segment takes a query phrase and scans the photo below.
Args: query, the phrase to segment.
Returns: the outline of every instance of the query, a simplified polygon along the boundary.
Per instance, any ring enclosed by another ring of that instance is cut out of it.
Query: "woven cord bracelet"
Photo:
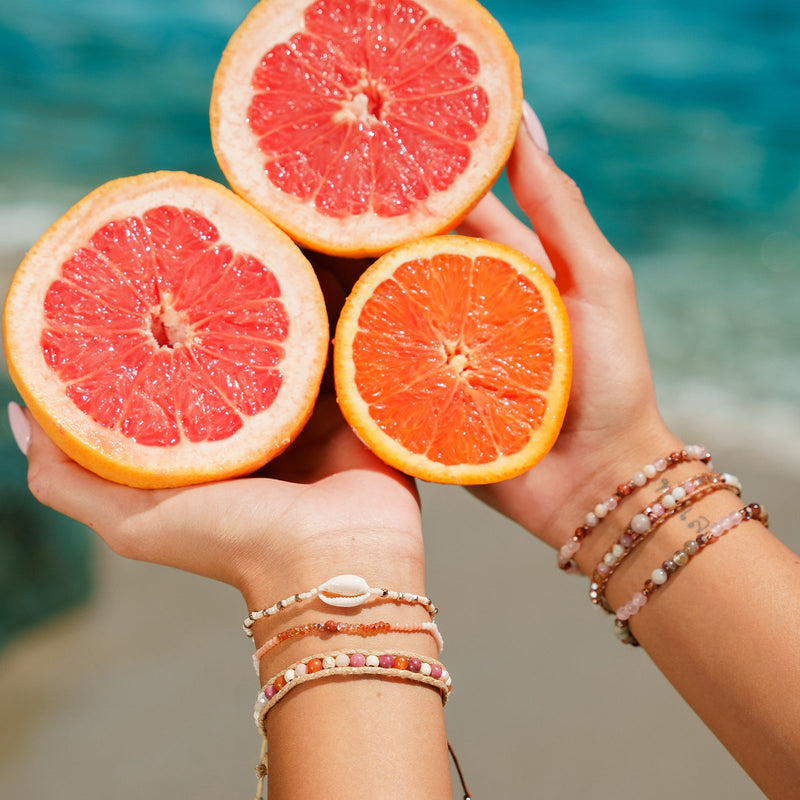
[[[254,718],[259,729],[264,733],[264,721],[269,710],[293,688],[309,681],[329,677],[355,675],[370,675],[388,678],[398,678],[419,682],[432,686],[441,692],[443,705],[447,701],[452,684],[449,674],[442,663],[436,660],[401,651],[375,651],[346,649],[307,657],[278,673],[266,683],[258,695],[254,710]]]

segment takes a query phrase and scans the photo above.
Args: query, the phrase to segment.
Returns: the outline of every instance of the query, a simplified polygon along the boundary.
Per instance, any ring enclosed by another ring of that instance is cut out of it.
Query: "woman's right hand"
[[[573,345],[573,381],[568,409],[559,439],[544,460],[523,475],[504,482],[472,489],[477,496],[554,547],[560,547],[583,520],[586,512],[644,465],[681,447],[682,443],[669,432],[659,416],[652,377],[639,318],[633,279],[629,266],[604,237],[591,216],[575,183],[563,173],[527,130],[539,122],[527,107],[508,167],[510,185],[519,206],[530,221],[533,230],[517,218],[492,194],[484,198],[460,225],[459,233],[501,241],[529,255],[553,276],[564,301],[570,321]]]

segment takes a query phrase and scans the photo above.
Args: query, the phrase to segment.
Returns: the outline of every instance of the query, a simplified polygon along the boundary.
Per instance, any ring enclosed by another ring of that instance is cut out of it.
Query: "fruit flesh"
[[[281,386],[282,342],[288,334],[288,321],[275,277],[257,258],[232,251],[206,217],[190,210],[163,205],[104,225],[65,264],[45,295],[41,347],[46,363],[64,384],[66,394],[76,406],[104,428],[115,429],[138,444],[168,448],[181,442],[221,441],[242,427],[244,418],[269,408]]]
[[[481,65],[474,51],[458,41],[455,31],[409,0],[347,2],[320,0],[305,10],[305,29],[266,52],[252,77],[253,96],[246,117],[263,156],[265,176],[280,190],[314,206],[321,213],[337,219],[370,211],[387,218],[403,215],[426,202],[433,194],[447,190],[470,162],[472,144],[487,122],[490,100],[478,80]]]
[[[373,419],[384,432],[408,450],[445,465],[484,464],[523,449],[547,412],[547,393],[553,378],[555,357],[553,331],[538,288],[502,259],[448,254],[401,264],[391,277],[378,285],[362,309],[352,347],[356,386]]]

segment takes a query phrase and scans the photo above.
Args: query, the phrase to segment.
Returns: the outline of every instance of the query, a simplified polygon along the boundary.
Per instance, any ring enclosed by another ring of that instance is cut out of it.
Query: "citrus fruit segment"
[[[440,483],[480,484],[506,479],[527,470],[547,453],[558,435],[567,406],[571,374],[571,340],[566,312],[555,284],[534,262],[512,248],[484,240],[446,234],[402,245],[379,258],[360,278],[346,302],[337,325],[334,340],[334,372],[337,395],[344,416],[363,441],[387,463],[412,476]]]
[[[4,308],[3,333],[10,375],[31,412],[54,441],[78,463],[113,481],[144,487],[178,486],[249,473],[283,450],[312,413],[326,359],[329,337],[324,301],[312,267],[292,240],[252,207],[220,184],[186,173],[160,172],[115,180],[93,191],[56,222],[29,252],[15,274]]]
[[[212,140],[219,163],[233,189],[253,203],[300,243],[315,250],[346,256],[378,255],[403,242],[450,230],[491,186],[509,156],[521,115],[522,92],[519,60],[506,34],[486,9],[473,0],[263,0],[256,5],[229,41],[214,77],[210,113]]]

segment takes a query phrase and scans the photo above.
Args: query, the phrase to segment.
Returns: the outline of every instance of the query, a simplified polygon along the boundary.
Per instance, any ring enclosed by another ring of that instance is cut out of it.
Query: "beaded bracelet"
[[[696,460],[709,465],[712,454],[702,445],[686,445],[683,450],[676,451],[663,458],[659,458],[637,471],[629,481],[619,485],[614,493],[594,506],[593,510],[586,515],[584,524],[577,528],[573,535],[558,551],[558,566],[564,571],[578,573],[579,569],[574,559],[584,539],[600,522],[610,512],[614,510],[622,499],[632,494],[635,489],[643,487],[652,479],[669,468],[684,462]]]
[[[354,650],[341,650],[308,657],[278,673],[265,684],[259,693],[254,709],[254,719],[259,730],[265,734],[265,718],[270,709],[292,689],[303,683],[320,678],[355,675],[403,679],[423,683],[439,689],[443,704],[447,702],[453,683],[443,664],[436,660],[422,657],[413,653]]]
[[[439,661],[422,657],[412,653],[398,652],[340,650],[304,658],[276,675],[259,691],[253,713],[254,721],[262,736],[261,754],[256,769],[258,780],[255,800],[262,800],[264,781],[268,773],[266,717],[270,709],[293,688],[303,683],[321,678],[345,676],[376,677],[383,679],[395,678],[420,683],[438,689],[444,706],[452,688],[452,680],[444,666]],[[448,749],[456,767],[464,792],[464,800],[470,800],[470,795],[454,752],[448,741]]]
[[[636,614],[648,601],[650,595],[666,582],[672,574],[685,565],[701,550],[745,521],[756,520],[767,526],[768,516],[764,508],[759,503],[752,503],[723,517],[694,539],[688,541],[658,568],[654,569],[649,579],[645,581],[643,588],[617,610],[614,625],[614,631],[623,643],[639,646],[638,642],[630,631],[627,620]]]
[[[589,597],[594,604],[599,605],[609,613],[613,613],[605,597],[606,586],[617,567],[648,537],[670,518],[706,495],[721,489],[730,489],[740,496],[741,492],[741,484],[737,478],[727,473],[703,473],[667,490],[659,496],[658,500],[633,517],[625,530],[616,543],[596,566],[589,588]]]
[[[425,622],[417,624],[394,624],[384,621],[359,624],[327,620],[323,622],[309,623],[284,630],[265,642],[253,655],[253,661],[257,674],[260,659],[268,652],[279,644],[289,639],[314,634],[337,633],[347,635],[374,636],[386,633],[428,633],[434,638],[440,654],[444,646],[442,637],[435,622]]]
[[[331,578],[319,586],[308,591],[299,593],[279,601],[269,608],[251,612],[242,624],[245,634],[251,639],[253,635],[252,627],[257,620],[273,615],[296,603],[302,602],[317,597],[326,604],[338,607],[354,607],[362,605],[371,598],[391,602],[422,605],[433,618],[438,612],[437,607],[426,596],[369,586],[366,580],[356,575],[345,574]]]

